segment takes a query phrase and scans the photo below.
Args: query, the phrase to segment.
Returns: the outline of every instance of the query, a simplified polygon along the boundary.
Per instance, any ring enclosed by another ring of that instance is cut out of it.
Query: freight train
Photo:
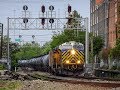
[[[69,41],[71,42],[66,42],[60,45],[49,52],[49,54],[40,56],[38,57],[33,58],[29,60],[19,60],[18,63],[19,67],[28,67],[32,68],[36,70],[44,70],[49,71],[56,74],[63,74],[74,73],[72,74],[78,73],[78,74],[82,72],[83,71],[84,71],[85,56],[84,55],[84,45],[81,43],[73,41]]]

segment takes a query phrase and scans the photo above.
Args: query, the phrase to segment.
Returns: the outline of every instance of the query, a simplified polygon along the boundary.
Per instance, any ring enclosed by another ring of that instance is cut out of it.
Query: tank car
[[[27,60],[19,60],[18,62],[18,66],[21,67],[29,67],[34,69],[35,70],[48,70],[49,62],[49,55],[42,55],[42,56],[31,58],[33,59]]]

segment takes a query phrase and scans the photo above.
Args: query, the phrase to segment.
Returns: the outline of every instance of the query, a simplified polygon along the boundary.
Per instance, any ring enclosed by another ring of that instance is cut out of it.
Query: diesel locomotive
[[[18,63],[19,67],[28,67],[32,68],[36,70],[44,70],[49,71],[53,73],[60,74],[76,73],[79,73],[83,71],[84,69],[85,58],[84,53],[84,45],[81,43],[73,41],[69,41],[71,42],[66,42],[60,45],[49,52],[49,54],[40,56],[41,57],[36,57],[29,60],[19,60]]]

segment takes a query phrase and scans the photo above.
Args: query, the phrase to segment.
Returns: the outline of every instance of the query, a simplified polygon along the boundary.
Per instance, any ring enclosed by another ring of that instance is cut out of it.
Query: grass
[[[22,83],[19,81],[6,81],[0,80],[0,90],[16,90],[22,86]]]

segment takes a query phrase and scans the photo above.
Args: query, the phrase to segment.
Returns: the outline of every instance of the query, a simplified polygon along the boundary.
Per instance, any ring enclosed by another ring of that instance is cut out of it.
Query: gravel
[[[22,85],[21,89],[18,90],[120,90],[120,88],[113,88],[105,87],[93,86],[81,84],[73,84],[60,82],[56,82],[52,81],[54,82],[48,81],[37,80],[34,80],[30,81],[23,81],[23,85]]]

